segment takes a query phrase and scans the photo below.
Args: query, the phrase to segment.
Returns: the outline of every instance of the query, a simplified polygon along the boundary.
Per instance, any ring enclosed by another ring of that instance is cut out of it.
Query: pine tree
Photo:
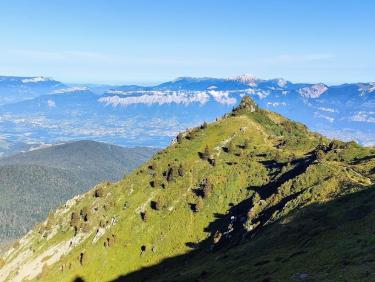
[[[210,156],[210,152],[208,146],[209,145],[206,145],[204,151],[202,155],[202,159],[205,160],[207,160]]]
[[[203,129],[207,128],[208,125],[207,122],[205,122],[201,125],[201,129]]]
[[[178,169],[178,175],[181,177],[185,176],[184,175],[184,170],[182,165],[181,163]]]
[[[145,222],[149,221],[148,220],[148,215],[146,211],[140,213],[141,219]]]
[[[174,172],[173,167],[171,167],[167,170],[166,175],[166,180],[169,182],[173,180],[174,178]]]
[[[85,207],[80,210],[80,214],[83,220],[86,222],[88,221],[91,214],[90,209],[87,207]]]
[[[71,215],[70,226],[73,227],[78,227],[80,219],[80,216],[75,212],[74,211]]]
[[[104,191],[102,187],[99,187],[99,188],[95,190],[94,196],[97,197],[103,197],[104,195]]]
[[[249,141],[247,138],[244,142],[243,148],[246,149],[250,148],[249,147]]]
[[[202,187],[202,192],[203,198],[205,198],[209,197],[212,193],[213,187],[211,183],[208,179],[205,179],[201,185]]]
[[[176,139],[178,143],[181,143],[183,139],[183,135],[181,132],[177,135]]]

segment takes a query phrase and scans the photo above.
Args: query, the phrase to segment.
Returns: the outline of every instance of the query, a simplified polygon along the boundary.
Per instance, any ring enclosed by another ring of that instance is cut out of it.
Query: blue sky
[[[29,0],[1,0],[0,5],[0,75],[43,75],[69,82],[109,83],[156,82],[172,79],[179,76],[204,76],[225,77],[248,73],[263,78],[282,77],[294,81],[337,83],[363,81],[375,81],[375,16],[375,1],[337,0],[264,0],[260,1],[230,0],[199,0],[158,0],[108,1],[83,0],[45,1]]]

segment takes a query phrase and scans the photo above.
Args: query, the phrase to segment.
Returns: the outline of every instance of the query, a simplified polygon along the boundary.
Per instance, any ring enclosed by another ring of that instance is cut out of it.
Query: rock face
[[[318,98],[324,93],[328,90],[328,87],[325,85],[321,83],[317,84],[315,84],[311,86],[305,87],[298,90],[298,93],[302,96],[306,98]]]
[[[227,80],[232,80],[240,82],[246,84],[250,86],[256,86],[256,83],[258,79],[253,75],[251,74],[242,74],[244,75],[235,76],[237,77],[230,78]]]
[[[251,111],[249,112],[254,112],[259,109],[258,108],[258,107],[254,100],[250,97],[248,96],[244,96],[246,97],[243,97],[238,107],[234,109],[236,110],[235,111],[244,110]]]

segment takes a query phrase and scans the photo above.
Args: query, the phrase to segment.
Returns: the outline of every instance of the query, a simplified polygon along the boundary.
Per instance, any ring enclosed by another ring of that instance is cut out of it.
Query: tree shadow
[[[248,187],[249,190],[253,190],[260,194],[261,199],[266,199],[272,195],[277,192],[278,187],[279,187],[291,179],[296,177],[306,172],[307,168],[316,160],[316,158],[313,153],[304,158],[298,159],[293,161],[292,164],[296,166],[292,169],[284,173],[280,176],[266,184],[258,187],[254,186]],[[274,162],[267,161],[267,165],[270,167],[277,167],[280,165],[273,161]]]
[[[368,155],[370,156],[366,156],[361,158],[355,158],[351,163],[352,165],[356,165],[361,163],[367,161],[371,160],[375,158],[375,155]]]

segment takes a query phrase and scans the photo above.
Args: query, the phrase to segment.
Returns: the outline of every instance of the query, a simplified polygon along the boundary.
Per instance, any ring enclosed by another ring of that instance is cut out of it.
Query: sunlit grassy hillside
[[[344,236],[346,230],[359,227],[357,221],[351,225],[349,216],[336,215],[334,206],[341,203],[331,201],[359,191],[371,191],[374,179],[375,149],[361,147],[356,144],[329,140],[317,134],[309,132],[305,126],[286,119],[272,112],[259,109],[247,96],[236,110],[212,124],[206,124],[179,134],[176,141],[116,184],[104,183],[98,185],[90,191],[68,202],[27,235],[4,256],[0,276],[10,281],[25,279],[47,281],[71,281],[77,277],[90,281],[104,281],[122,279],[126,281],[153,280],[181,281],[185,280],[250,281],[283,281],[302,270],[301,265],[309,264],[314,271],[326,271],[323,261],[330,261],[337,255],[344,259],[343,242],[338,236]],[[341,219],[347,228],[341,234],[327,227],[333,222],[337,225],[336,218]],[[362,252],[369,252],[370,242],[367,238]],[[348,211],[361,205],[347,205]],[[304,259],[294,265],[294,257]],[[304,251],[310,244],[314,251]],[[286,267],[282,267],[281,262],[286,259]],[[350,278],[358,278],[356,271]],[[322,260],[318,259],[318,254],[323,254]],[[311,241],[304,242],[311,236]]]

